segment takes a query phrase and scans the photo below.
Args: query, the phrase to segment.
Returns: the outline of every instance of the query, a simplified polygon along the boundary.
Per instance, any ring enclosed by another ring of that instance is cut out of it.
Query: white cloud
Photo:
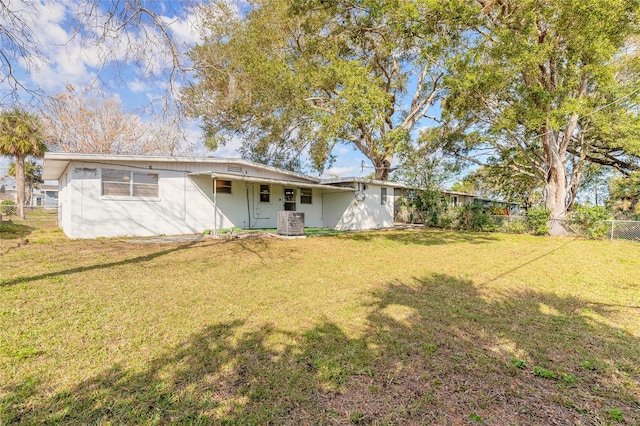
[[[354,165],[352,166],[338,166],[332,167],[326,170],[321,176],[325,178],[334,177],[348,177],[361,176],[362,174],[360,165]],[[368,174],[366,168],[365,170],[365,174]]]
[[[144,82],[137,78],[133,80],[132,80],[127,83],[127,88],[128,86],[129,90],[135,93],[140,93],[148,90],[148,84]]]
[[[239,151],[242,144],[242,139],[237,137],[233,137],[230,141],[227,142],[224,146],[220,147],[213,153],[216,157],[227,158],[238,158],[241,156]]]
[[[185,17],[172,16],[174,17],[163,16],[162,19],[165,24],[169,27],[176,42],[185,45],[192,45],[202,40],[201,39],[200,30],[202,23],[201,15],[191,9]]]

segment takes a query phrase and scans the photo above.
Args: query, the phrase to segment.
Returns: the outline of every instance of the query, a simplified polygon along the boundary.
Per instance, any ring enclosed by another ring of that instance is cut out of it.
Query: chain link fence
[[[606,220],[595,223],[588,229],[584,229],[580,226],[566,219],[550,219],[559,223],[566,231],[569,236],[596,239],[620,239],[636,241],[640,241],[640,221],[624,220]],[[530,233],[531,231],[528,225],[526,216],[513,216],[491,215],[495,231],[516,234]]]
[[[58,224],[58,211],[57,207],[31,206],[24,206],[25,216],[24,222],[18,215],[17,206],[13,205],[2,205],[0,208],[0,221],[5,222],[25,223],[30,221],[34,226],[45,227],[56,227]]]
[[[640,241],[640,221],[624,220],[606,220],[602,222],[607,231],[607,237],[611,240],[620,239]]]

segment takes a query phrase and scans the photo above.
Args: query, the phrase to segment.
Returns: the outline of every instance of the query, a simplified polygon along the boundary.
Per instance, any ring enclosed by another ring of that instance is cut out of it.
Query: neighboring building
[[[58,223],[70,238],[83,238],[200,233],[207,229],[238,228],[273,228],[277,226],[278,212],[285,210],[304,212],[305,226],[346,230],[360,230],[392,227],[394,220],[397,190],[409,188],[402,184],[356,178],[323,180],[239,159],[52,153],[45,153],[43,179],[59,181],[58,209]]]
[[[0,202],[7,200],[11,201],[16,202],[17,197],[17,193],[16,188],[15,181],[14,177],[6,176],[4,177],[0,177]]]
[[[487,210],[491,209],[491,213],[513,216],[522,214],[518,203],[511,202],[483,197],[476,195],[462,192],[447,190],[442,190],[442,197],[446,199],[451,207],[457,207],[471,204]],[[410,222],[418,220],[419,216],[412,212],[412,209],[402,204],[401,199],[411,197],[411,192],[416,190],[413,188],[404,187],[395,189],[395,197],[396,203],[394,217],[396,222]]]
[[[503,215],[520,215],[521,213],[520,207],[518,203],[484,197],[468,193],[446,190],[442,193],[449,198],[451,205],[458,206],[473,204],[476,206],[481,207],[486,209],[493,208],[501,211]]]
[[[38,187],[33,188],[31,203],[27,200],[27,194],[25,194],[25,206],[37,207],[56,208],[58,204],[57,197],[58,189],[57,185],[40,184]],[[0,201],[9,200],[17,203],[17,193],[16,189],[15,178],[7,176],[8,177],[0,178]],[[25,186],[25,192],[28,190]]]
[[[32,201],[31,206],[34,206],[48,208],[57,208],[58,204],[58,185],[42,184],[38,187],[40,188],[35,188],[32,197]]]

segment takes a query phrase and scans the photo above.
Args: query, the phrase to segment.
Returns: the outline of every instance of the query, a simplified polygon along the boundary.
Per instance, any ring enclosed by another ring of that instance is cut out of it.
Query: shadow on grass
[[[597,319],[611,314],[606,309],[592,310],[580,299],[533,292],[514,293],[499,300],[486,301],[471,282],[444,275],[435,275],[408,282],[396,282],[377,292],[367,318],[367,331],[357,336],[348,336],[340,327],[326,320],[306,331],[286,332],[266,324],[251,327],[243,319],[209,326],[149,362],[142,372],[115,365],[67,390],[47,397],[46,386],[36,377],[1,388],[0,422],[80,424],[110,422],[121,424],[143,423],[214,424],[367,424],[475,424],[480,420],[491,424],[605,424],[616,421],[629,424],[640,423],[639,385],[640,345],[638,339]]]
[[[20,277],[9,280],[0,280],[0,288],[31,282],[46,278],[50,278],[68,275],[88,271],[102,269],[107,269],[113,267],[132,264],[149,261],[158,257],[168,255],[172,253],[190,248],[196,244],[196,242],[190,242],[173,248],[122,260],[113,262],[101,263],[88,266],[77,267],[59,271],[54,271],[27,277]]]
[[[15,239],[24,238],[28,236],[37,229],[34,227],[11,221],[2,221],[0,224],[0,240]]]
[[[487,233],[457,231],[448,231],[425,228],[415,228],[417,229],[400,230],[394,229],[375,231],[352,232],[343,234],[336,236],[339,238],[351,239],[357,241],[369,241],[377,239],[385,239],[403,244],[432,245],[437,245],[461,243],[482,244],[498,241],[498,236]]]

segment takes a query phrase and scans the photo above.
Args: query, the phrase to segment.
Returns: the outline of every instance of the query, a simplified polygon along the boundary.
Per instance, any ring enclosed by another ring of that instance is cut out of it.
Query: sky
[[[6,78],[0,84],[0,98],[4,100],[4,106],[10,108],[14,103],[9,96],[16,81],[22,87],[18,89],[18,103],[34,109],[39,98],[30,95],[30,91],[36,90],[45,95],[54,96],[63,92],[68,84],[80,89],[97,84],[101,86],[106,96],[118,96],[127,112],[144,116],[144,108],[158,107],[166,90],[177,92],[184,81],[176,80],[169,86],[169,75],[172,69],[172,58],[166,50],[164,41],[146,16],[144,23],[148,38],[143,39],[137,31],[114,38],[107,37],[96,43],[97,32],[107,21],[105,12],[116,0],[98,0],[99,9],[93,11],[91,25],[81,25],[73,18],[87,11],[82,2],[71,0],[48,1],[44,0],[14,0],[0,7],[0,26],[18,31],[27,28],[27,32],[17,37],[17,42],[0,35],[0,46],[3,52],[11,52],[16,43],[25,42],[33,50],[12,56],[13,82]],[[147,0],[144,4],[149,7],[168,30],[182,54],[201,40],[196,11],[186,2],[167,0]],[[357,176],[370,174],[373,170],[369,161],[351,146],[337,145],[334,152],[337,159],[331,168],[325,171],[326,176]],[[195,148],[194,155],[225,157],[238,157],[239,140],[235,140],[214,152],[206,150],[201,143],[201,131],[197,122],[190,122],[186,127],[186,137]],[[9,159],[5,157],[0,160],[0,176],[6,175]],[[248,6],[244,0],[229,0],[239,11]],[[7,76],[7,67],[2,63],[2,78]]]

